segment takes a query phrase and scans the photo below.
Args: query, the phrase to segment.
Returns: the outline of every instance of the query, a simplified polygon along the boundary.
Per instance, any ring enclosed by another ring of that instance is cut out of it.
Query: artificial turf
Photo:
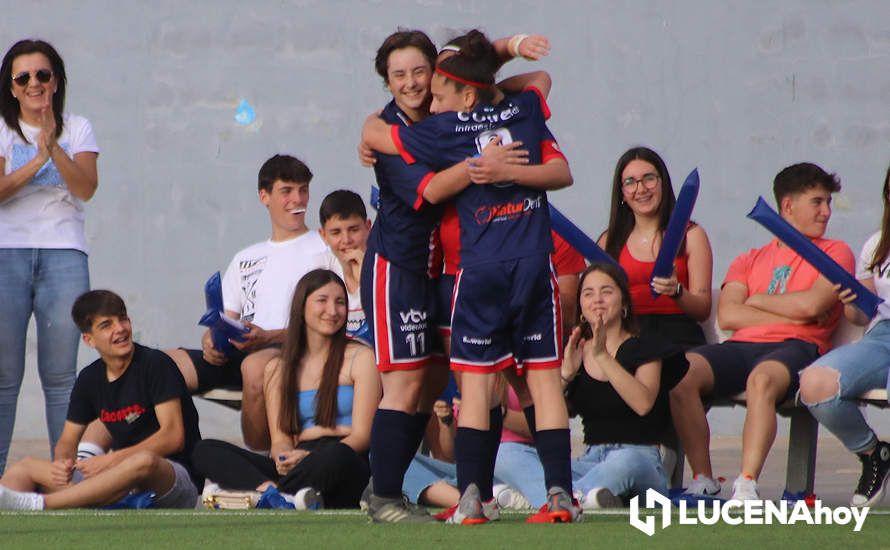
[[[415,525],[388,525],[370,524],[365,516],[357,512],[192,511],[95,511],[87,510],[35,513],[0,513],[0,548],[87,548],[98,550],[145,548],[188,548],[227,549],[256,548],[318,550],[330,548],[368,549],[373,548],[447,548],[451,549],[518,548],[611,548],[622,550],[639,547],[666,548],[756,549],[777,548],[890,548],[890,512],[872,510],[860,532],[853,532],[851,525],[733,526],[722,524],[711,526],[673,525],[649,537],[630,526],[626,513],[599,514],[587,513],[583,523],[570,525],[529,525],[524,523],[525,514],[505,513],[500,522],[470,527],[435,524]]]

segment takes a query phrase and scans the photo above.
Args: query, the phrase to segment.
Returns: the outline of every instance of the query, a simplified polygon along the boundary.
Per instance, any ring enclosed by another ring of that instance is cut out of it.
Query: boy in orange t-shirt
[[[718,321],[722,329],[735,331],[727,342],[694,348],[687,355],[690,365],[687,375],[671,392],[671,408],[676,429],[693,471],[693,481],[687,490],[690,494],[713,495],[720,491],[720,484],[713,479],[709,451],[710,433],[701,397],[726,397],[745,391],[747,396],[747,412],[743,432],[741,473],[734,482],[732,498],[740,500],[759,499],[756,482],[776,434],[776,405],[793,396],[798,389],[798,372],[829,349],[831,337],[843,311],[831,283],[799,255],[776,238],[761,248],[754,249],[737,257],[730,266],[723,284],[718,305]],[[774,192],[781,216],[843,267],[852,273],[855,263],[854,254],[844,242],[823,238],[831,213],[831,194],[840,190],[839,180],[812,163],[801,163],[784,168],[774,179]]]

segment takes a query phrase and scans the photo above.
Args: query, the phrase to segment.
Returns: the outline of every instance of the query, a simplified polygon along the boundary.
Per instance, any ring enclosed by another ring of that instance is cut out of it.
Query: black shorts
[[[203,356],[203,351],[199,349],[190,349],[180,348],[187,353],[194,365],[198,381],[198,387],[195,393],[202,393],[215,388],[242,389],[242,377],[240,367],[247,354],[236,349],[232,350],[227,357],[227,362],[222,365],[217,366],[206,361]]]
[[[727,397],[745,391],[748,376],[756,366],[766,361],[778,361],[788,370],[790,377],[789,387],[782,401],[786,400],[795,395],[799,386],[798,372],[810,364],[819,357],[818,347],[814,344],[796,339],[790,339],[782,342],[772,343],[758,343],[729,341],[695,348],[689,351],[703,356],[708,362],[714,375],[714,386],[712,397]]]

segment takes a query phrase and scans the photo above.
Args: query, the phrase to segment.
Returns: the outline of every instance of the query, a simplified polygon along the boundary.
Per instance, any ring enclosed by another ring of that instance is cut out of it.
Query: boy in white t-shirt
[[[222,290],[225,314],[241,321],[250,329],[242,342],[231,342],[235,349],[227,354],[214,348],[209,330],[202,336],[202,350],[175,349],[166,351],[175,361],[182,372],[190,391],[201,392],[217,387],[242,387],[241,426],[245,444],[252,449],[268,449],[269,435],[263,392],[263,374],[265,365],[280,354],[285,335],[293,291],[297,283],[304,274],[316,268],[333,268],[332,259],[327,247],[317,232],[309,230],[304,220],[309,198],[309,183],[313,174],[302,161],[287,155],[275,155],[264,163],[259,172],[258,191],[260,201],[268,209],[272,232],[270,239],[250,246],[238,252],[229,265],[222,279]]]
[[[350,337],[370,345],[370,336],[360,298],[360,283],[363,258],[367,247],[367,242],[371,226],[364,202],[357,193],[347,190],[337,190],[327,195],[321,203],[319,215],[321,225],[320,234],[336,259],[334,270],[346,283],[348,294],[348,309],[347,332]]]

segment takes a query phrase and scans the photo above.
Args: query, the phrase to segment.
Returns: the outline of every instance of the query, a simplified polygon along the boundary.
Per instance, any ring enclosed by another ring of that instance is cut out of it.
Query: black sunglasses
[[[53,72],[48,69],[39,69],[33,73],[39,83],[46,83],[50,81],[53,76]],[[18,85],[24,87],[29,83],[32,73],[27,72],[23,72],[12,77],[13,82]]]

